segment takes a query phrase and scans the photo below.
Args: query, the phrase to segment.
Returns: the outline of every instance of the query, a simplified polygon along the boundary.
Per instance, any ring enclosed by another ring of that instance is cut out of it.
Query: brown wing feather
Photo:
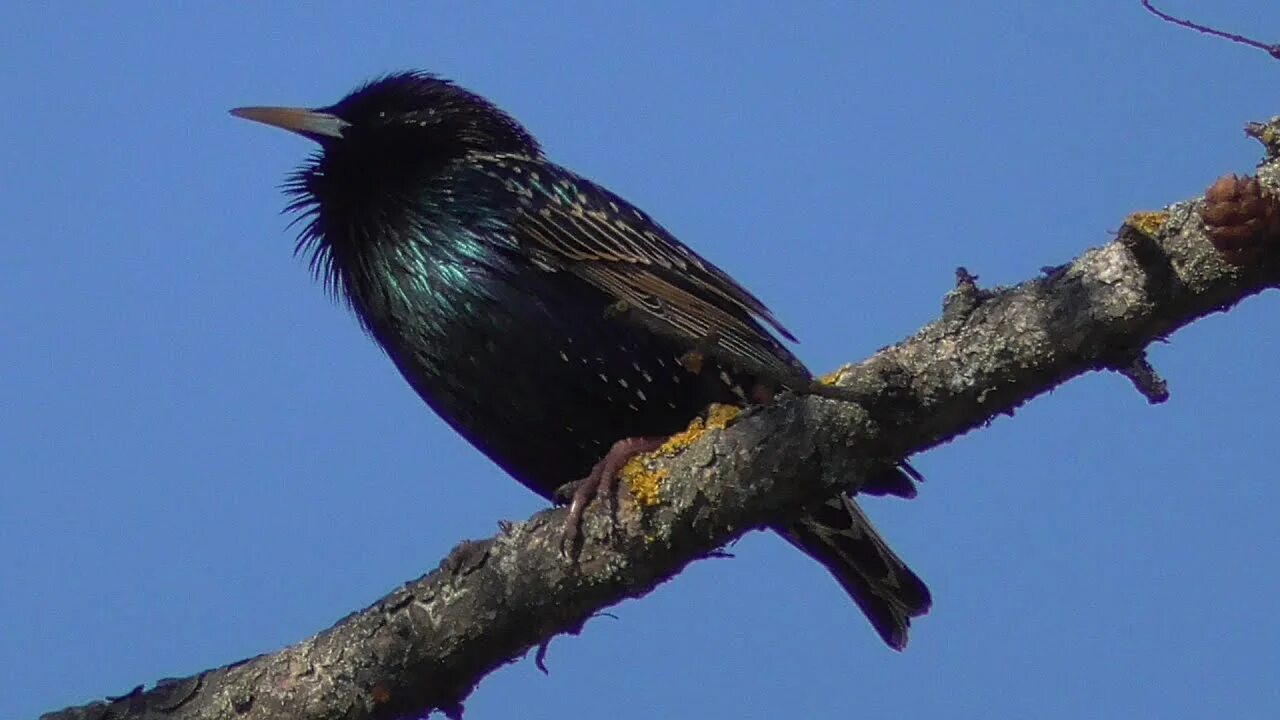
[[[745,368],[789,382],[808,379],[808,371],[764,325],[790,340],[795,340],[761,301],[717,267],[696,254],[650,218],[618,196],[566,170],[511,156],[488,159],[506,184],[518,184],[523,204],[510,229],[526,244],[523,248],[543,269],[573,273],[619,300],[624,309],[638,313],[647,325],[689,341],[692,348],[712,352]]]

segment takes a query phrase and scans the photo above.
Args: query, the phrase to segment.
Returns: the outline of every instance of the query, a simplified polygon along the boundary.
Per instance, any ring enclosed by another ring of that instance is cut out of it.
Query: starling
[[[756,297],[620,196],[550,161],[527,129],[486,99],[430,73],[406,72],[378,78],[327,108],[244,107],[233,115],[292,131],[318,143],[319,149],[286,183],[290,206],[304,223],[296,246],[328,288],[344,299],[420,397],[454,429],[526,487],[547,499],[575,480],[566,531],[572,532],[593,495],[609,489],[625,460],[662,442],[714,403],[739,405],[767,401],[783,389],[802,391],[813,384],[809,371],[779,340],[794,338]],[[897,650],[905,646],[910,618],[926,612],[931,602],[927,587],[887,546],[854,501],[843,494],[806,510],[800,519],[773,529],[825,566],[861,608],[885,642]],[[911,496],[918,476],[905,463],[874,478],[862,491]]]

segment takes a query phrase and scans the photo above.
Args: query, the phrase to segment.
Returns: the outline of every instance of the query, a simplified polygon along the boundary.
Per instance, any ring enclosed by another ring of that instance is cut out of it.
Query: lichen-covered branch
[[[1169,392],[1144,355],[1146,345],[1205,315],[1228,308],[1263,289],[1280,285],[1280,209],[1274,191],[1280,184],[1280,163],[1273,155],[1253,178],[1223,177],[1204,198],[1177,204],[1162,212],[1132,214],[1113,240],[1013,288],[981,289],[974,275],[962,270],[939,319],[902,342],[827,377],[830,392],[792,397],[738,414],[718,412],[662,451],[628,467],[623,476],[634,492],[620,494],[615,529],[604,506],[588,511],[584,545],[576,560],[561,555],[562,510],[546,510],[492,538],[460,545],[435,570],[307,640],[283,650],[89,705],[51,713],[46,720],[147,718],[289,720],[392,718],[427,715],[432,709],[459,716],[463,700],[486,674],[562,632],[576,632],[591,615],[625,598],[642,596],[692,562],[751,529],[774,523],[802,505],[857,486],[867,468],[950,440],[1088,370],[1120,371],[1153,403]],[[1251,126],[1255,135],[1277,136],[1280,121]]]

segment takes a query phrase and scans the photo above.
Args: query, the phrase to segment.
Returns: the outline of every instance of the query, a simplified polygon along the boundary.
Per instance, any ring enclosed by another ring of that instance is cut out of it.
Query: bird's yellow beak
[[[351,124],[332,114],[302,108],[253,106],[237,108],[230,111],[234,116],[280,128],[314,139],[320,137],[341,138],[345,129]]]

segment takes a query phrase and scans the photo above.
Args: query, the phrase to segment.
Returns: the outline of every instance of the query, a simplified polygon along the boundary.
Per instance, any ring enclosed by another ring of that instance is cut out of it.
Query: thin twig
[[[1280,60],[1280,44],[1267,44],[1238,34],[1226,32],[1167,14],[1154,7],[1149,0],[1141,0],[1142,5],[1150,12],[1165,21],[1186,28],[1205,34],[1226,39],[1233,42],[1262,50],[1275,59]]]

